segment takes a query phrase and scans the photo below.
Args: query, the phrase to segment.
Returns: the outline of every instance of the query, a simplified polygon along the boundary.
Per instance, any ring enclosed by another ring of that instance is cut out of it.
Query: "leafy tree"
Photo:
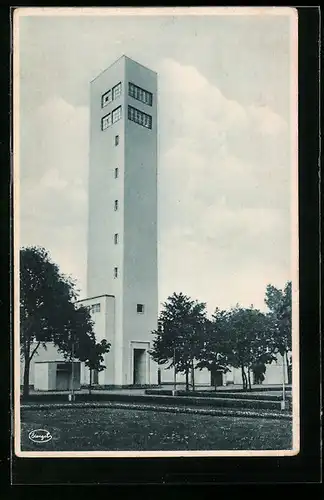
[[[281,356],[286,358],[287,371],[289,366],[288,355],[292,348],[291,314],[292,316],[292,285],[291,281],[288,281],[283,290],[277,288],[270,284],[266,286],[265,302],[269,310],[269,316],[271,319],[273,327],[273,337],[275,346]]]
[[[104,354],[109,352],[111,345],[107,340],[103,339],[100,343],[96,343],[88,353],[88,358],[84,359],[85,365],[89,368],[90,372],[89,387],[89,393],[91,392],[92,376],[92,372],[95,370],[99,372],[103,371],[107,367],[101,363],[105,362],[104,361]]]
[[[78,359],[88,367],[90,371],[89,392],[91,392],[91,386],[92,372],[95,370],[99,372],[107,367],[102,364],[104,361],[104,354],[109,352],[111,345],[105,338],[101,342],[97,343],[93,329],[93,322],[87,307],[78,305],[71,304],[69,315],[64,317],[65,334],[60,340],[58,347],[58,351],[62,353],[65,358],[72,362],[74,359]]]
[[[93,324],[89,312],[82,308],[76,308],[75,301],[77,294],[74,281],[60,272],[58,266],[50,260],[50,256],[44,248],[38,247],[21,248],[20,255],[20,337],[21,355],[24,361],[23,390],[23,395],[27,396],[29,392],[29,384],[30,364],[33,357],[41,344],[46,350],[46,344],[51,341],[61,351],[71,356],[72,342],[76,346],[75,357],[81,356],[85,360],[95,359],[94,350],[96,345],[93,330]]]
[[[201,348],[198,355],[199,361],[197,364],[197,368],[201,369],[206,368],[212,373],[220,372],[225,373],[229,371],[228,364],[228,356],[226,350],[226,339],[228,331],[227,325],[228,317],[228,313],[225,311],[217,308],[212,318],[212,321],[206,320],[205,325],[204,333],[202,337],[202,341]],[[214,380],[214,388],[217,389],[217,380],[215,375]]]
[[[276,358],[273,353],[273,343],[271,325],[268,317],[258,310],[252,307],[248,309],[237,306],[229,312],[227,326],[228,324],[228,332],[225,350],[230,365],[241,370],[242,376],[243,390],[251,389],[251,372],[259,364],[267,364]]]
[[[171,368],[175,366],[176,372],[180,372],[185,373],[186,379],[186,389],[189,390],[189,376],[190,370],[192,375],[192,384],[194,389],[194,361],[198,354],[201,343],[201,337],[206,319],[206,305],[190,298],[182,293],[178,294],[175,293],[169,297],[165,303],[159,317],[159,325],[158,329],[152,332],[155,336],[152,349],[150,353],[153,359],[160,364],[168,364],[167,368]]]

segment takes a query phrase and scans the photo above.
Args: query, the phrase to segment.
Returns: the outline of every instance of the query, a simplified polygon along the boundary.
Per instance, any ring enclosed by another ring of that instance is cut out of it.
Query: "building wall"
[[[56,388],[56,377],[57,363],[53,363],[55,362],[51,363],[47,363],[48,369],[48,390],[55,390]]]
[[[78,301],[78,304],[90,307],[95,304],[100,304],[100,312],[93,312],[91,313],[94,324],[94,331],[97,342],[99,342],[104,339],[111,343],[110,351],[104,356],[104,364],[107,368],[99,373],[99,384],[104,385],[110,385],[114,384],[115,364],[119,362],[119,360],[115,358],[114,344],[115,340],[115,297],[106,295],[99,297],[93,297]],[[89,383],[90,375],[89,369],[82,362],[81,371],[81,384],[86,385]]]
[[[151,332],[157,328],[158,307],[157,244],[157,93],[157,75],[152,71],[126,58],[125,91],[125,162],[124,185],[124,248],[123,291],[124,298],[123,311],[123,328],[124,344],[123,349],[124,365],[128,366],[131,355],[131,342],[145,342],[147,346],[152,340]],[[128,119],[127,114],[128,105],[152,116],[152,129],[147,128]],[[129,96],[127,91],[129,82],[153,94],[152,107]],[[157,366],[146,353],[149,366],[149,371],[147,383],[157,383]],[[132,371],[124,369],[122,384],[131,384]],[[144,304],[144,313],[137,313],[137,304]]]
[[[101,99],[103,94],[120,82],[124,81],[124,59],[120,58],[90,83],[90,151],[88,201],[88,251],[87,274],[87,297],[109,294],[115,296],[115,316],[114,341],[112,348],[116,362],[114,366],[114,383],[117,375],[122,369],[118,361],[122,359],[122,313],[123,303],[122,280],[114,278],[114,267],[118,267],[120,273],[123,260],[123,238],[124,222],[123,199],[124,184],[123,180],[124,164],[124,117],[105,130],[101,130],[101,119],[108,113],[112,111],[121,104],[124,111],[125,90],[123,87],[121,96],[105,107],[101,108]],[[114,233],[119,233],[119,243],[114,245]],[[117,211],[114,210],[114,201],[118,200],[119,206]],[[119,145],[115,146],[115,135],[119,135]],[[119,176],[115,180],[115,168],[119,168]]]
[[[47,391],[49,388],[49,372],[48,374],[49,363],[43,362],[45,363],[42,363],[38,362],[34,364],[34,386],[36,390],[40,390]]]
[[[35,382],[35,362],[43,362],[47,361],[48,362],[57,361],[66,362],[62,353],[59,353],[56,347],[53,343],[49,342],[46,345],[46,350],[41,344],[33,357],[30,366],[30,371],[29,384],[34,386]],[[23,383],[23,377],[24,363],[22,360],[20,367],[20,380],[21,386]],[[32,343],[31,351],[36,345],[36,343]]]
[[[281,385],[283,381],[283,374],[282,359],[280,355],[278,355],[276,360],[266,366],[265,378],[262,385]],[[230,371],[223,375],[223,385],[231,384],[238,385],[242,385],[242,379],[241,370],[237,368],[231,368]],[[211,381],[211,377],[210,372],[206,369],[200,370],[198,368],[195,372],[195,384],[210,385]],[[166,369],[161,366],[161,383],[172,383],[174,379],[173,369]],[[185,383],[185,374],[177,373],[177,383]],[[287,385],[288,381],[287,369],[285,365],[285,382]]]

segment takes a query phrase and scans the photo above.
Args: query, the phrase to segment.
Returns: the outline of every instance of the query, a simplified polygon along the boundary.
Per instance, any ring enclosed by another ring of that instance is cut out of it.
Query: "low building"
[[[71,360],[65,358],[52,343],[47,343],[46,348],[40,346],[31,361],[29,383],[36,390],[49,391],[71,390],[73,379],[75,391],[84,386],[88,386],[90,382],[90,370],[84,365],[86,364],[75,359],[73,365]],[[103,388],[116,387],[122,387],[115,383],[114,376],[116,364],[121,363],[116,351],[115,322],[115,296],[103,295],[78,301],[77,305],[82,305],[89,308],[94,324],[95,335],[98,342],[104,339],[111,343],[110,351],[104,355],[104,364],[106,368],[100,372],[92,372],[91,385]],[[132,375],[127,384],[122,386],[141,386],[174,384],[174,374],[173,369],[167,369],[162,366],[158,367],[151,359],[148,353],[150,346],[149,342],[143,341],[130,342],[129,349],[129,365],[128,370]],[[242,383],[241,369],[232,368],[226,373],[217,372],[212,373],[206,369],[195,369],[195,385],[200,386],[214,386],[216,381],[217,386],[238,385]],[[273,385],[282,384],[283,376],[282,357],[278,356],[276,361],[267,366],[263,385]],[[185,374],[178,373],[176,377],[178,384],[185,384]],[[285,366],[285,382],[290,383],[287,371]],[[23,362],[21,368],[21,386],[23,382]]]

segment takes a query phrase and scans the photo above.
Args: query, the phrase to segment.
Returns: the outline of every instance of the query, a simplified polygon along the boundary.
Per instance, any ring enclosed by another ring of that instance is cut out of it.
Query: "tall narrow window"
[[[137,313],[142,314],[144,313],[144,305],[142,304],[137,304]]]
[[[101,121],[101,129],[104,130],[106,129],[111,125],[112,121],[112,117],[110,113],[109,114],[103,117]]]
[[[118,209],[118,200],[115,200],[114,205],[114,210],[117,211]]]
[[[122,89],[122,85],[121,82],[119,83],[115,86],[114,86],[112,90],[113,98],[113,99],[117,99],[121,94]]]
[[[115,146],[118,146],[119,142],[119,135],[116,135],[115,138]]]
[[[114,269],[114,278],[117,278],[118,276],[118,269],[116,266]]]
[[[118,238],[119,240],[118,235],[118,233],[115,233],[114,236],[114,243],[115,245],[118,244]]]
[[[118,178],[119,174],[119,169],[117,168],[115,168],[115,178]]]
[[[101,102],[102,107],[104,107],[109,104],[112,100],[112,91],[110,90],[104,94],[102,95]]]
[[[119,107],[113,110],[112,113],[112,123],[114,123],[121,119],[121,106],[119,106]]]

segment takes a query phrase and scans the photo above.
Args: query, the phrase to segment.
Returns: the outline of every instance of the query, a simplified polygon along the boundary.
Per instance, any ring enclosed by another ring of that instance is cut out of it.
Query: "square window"
[[[118,209],[118,200],[115,200],[114,205],[114,210],[117,211]]]
[[[118,276],[118,269],[116,266],[114,269],[114,278],[117,278]]]
[[[142,314],[144,313],[144,305],[142,304],[137,304],[137,313]]]
[[[115,146],[118,146],[119,144],[119,135],[116,135],[115,138]]]
[[[118,178],[119,174],[119,169],[117,168],[115,168],[115,178]]]
[[[147,105],[152,106],[152,100],[153,96],[152,93],[145,90],[129,82],[129,86],[128,91],[129,95],[135,99],[140,101]]]
[[[119,236],[118,233],[115,233],[114,236],[114,244],[118,244],[119,237],[117,236]]]
[[[128,109],[128,119],[146,128],[152,129],[152,119],[151,115],[149,115],[131,106],[129,106]]]

